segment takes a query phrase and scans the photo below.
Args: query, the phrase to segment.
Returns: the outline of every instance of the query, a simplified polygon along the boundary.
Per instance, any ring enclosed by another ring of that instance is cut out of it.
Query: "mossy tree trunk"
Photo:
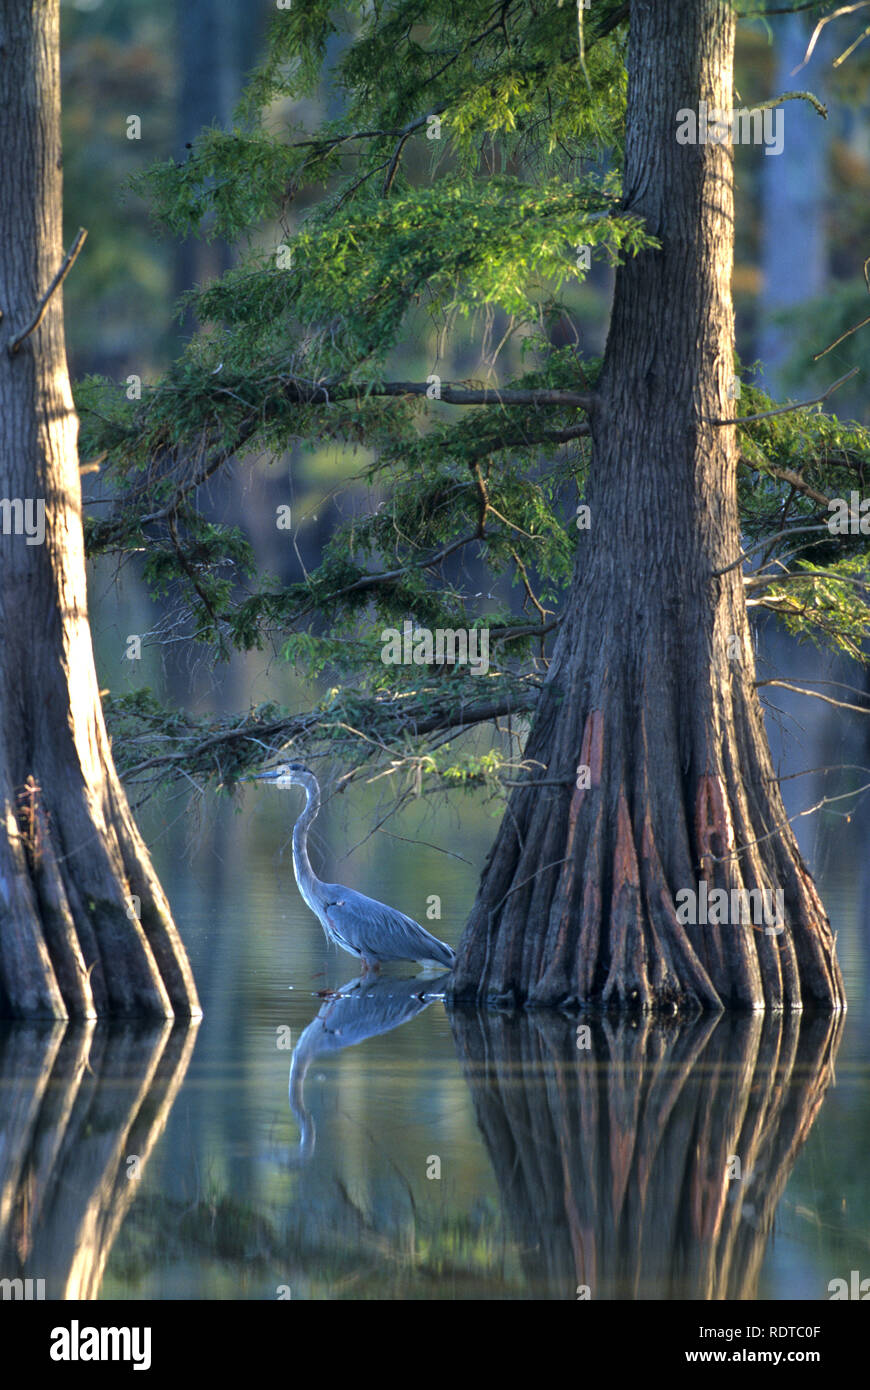
[[[13,341],[28,324],[63,260],[59,52],[59,0],[6,0],[0,15],[0,101],[3,175],[0,185],[0,483],[4,505],[0,538],[0,876],[0,1012],[6,1016],[189,1015],[200,1011],[187,957],[114,769],[102,715],[88,619],[75,416],[66,363],[61,290],[52,294],[42,323],[11,352]],[[39,538],[39,507],[44,501],[44,537]],[[23,534],[28,504],[32,535]]]
[[[730,145],[677,143],[677,112],[683,108],[732,110],[734,18],[727,0],[670,0],[665,6],[637,1],[631,8],[624,202],[662,242],[618,269],[610,329],[592,424],[593,455],[587,493],[592,528],[581,536],[570,599],[526,751],[550,786],[516,789],[486,867],[478,898],[458,953],[452,995],[531,1005],[588,1004],[654,1010],[794,1008],[811,1001],[840,1008],[844,994],[829,923],[787,822],[763,727],[741,571],[735,428],[709,422],[733,417],[732,156]],[[784,931],[765,930],[763,922],[691,925],[678,919],[679,890],[718,889],[783,891]]]

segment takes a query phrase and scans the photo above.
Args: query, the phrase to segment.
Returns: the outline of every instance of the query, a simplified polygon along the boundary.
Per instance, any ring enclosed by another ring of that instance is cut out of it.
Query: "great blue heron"
[[[422,964],[453,967],[454,950],[401,912],[342,885],[321,882],[312,871],[307,848],[308,831],[320,809],[320,789],[316,776],[301,763],[292,762],[255,774],[253,779],[271,782],[281,787],[299,785],[306,790],[306,805],[294,825],[292,841],[295,876],[302,897],[321,922],[327,938],[363,962],[364,971],[378,970],[382,962],[393,960],[412,960]]]

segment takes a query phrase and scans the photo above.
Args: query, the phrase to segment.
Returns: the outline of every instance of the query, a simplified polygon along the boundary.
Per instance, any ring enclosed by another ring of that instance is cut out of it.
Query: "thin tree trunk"
[[[570,599],[525,755],[548,769],[537,775],[569,785],[515,791],[484,873],[478,898],[458,952],[452,996],[537,1005],[590,1004],[646,1010],[799,1007],[809,1000],[840,1008],[844,996],[830,926],[789,827],[775,781],[757,693],[741,571],[739,557],[735,429],[707,423],[734,415],[731,277],[733,242],[732,154],[729,145],[677,143],[677,111],[732,107],[734,17],[727,0],[672,0],[665,6],[636,0],[631,11],[624,202],[661,241],[661,250],[648,251],[620,267],[592,431],[593,453],[587,496],[593,524],[581,537]],[[699,891],[716,889],[783,890],[785,929],[776,935],[761,923],[686,924],[678,919],[679,890]],[[588,768],[588,785],[570,785],[579,765]]]
[[[76,423],[66,364],[61,290],[54,292],[41,325],[12,354],[9,344],[27,326],[63,259],[59,57],[59,0],[7,0],[0,15],[0,109],[2,113],[3,169],[0,191],[0,488],[9,503],[0,517],[0,800],[0,1012],[8,1016],[200,1013],[188,960],[113,766],[101,709],[88,621]],[[27,503],[35,521],[44,502],[44,538],[21,533]]]

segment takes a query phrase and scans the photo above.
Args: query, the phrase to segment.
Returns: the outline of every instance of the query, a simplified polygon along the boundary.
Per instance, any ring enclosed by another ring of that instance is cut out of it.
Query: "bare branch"
[[[846,574],[839,574],[835,571],[820,569],[789,571],[774,575],[766,575],[760,574],[747,576],[744,581],[747,589],[784,583],[788,581],[797,582],[825,578],[839,583],[848,584],[858,591],[865,591],[870,593],[870,586],[867,582]]]
[[[823,28],[834,19],[853,13],[870,4],[870,0],[857,0],[857,3],[844,6],[819,20],[810,40],[802,63],[793,71],[793,75],[807,65],[813,53]]]
[[[557,617],[546,623],[540,624],[529,624],[525,626],[514,628],[490,628],[490,635],[494,641],[506,642],[530,636],[541,637],[561,626],[562,617]]]
[[[845,51],[838,56],[831,65],[836,68],[846,61],[860,44],[870,35],[870,24],[862,32],[854,42],[847,47]]]
[[[399,140],[386,173],[382,190],[382,195],[386,196],[389,192],[398,170],[401,155],[405,144],[410,137],[409,135],[405,135]]]
[[[765,102],[753,105],[752,111],[761,111],[774,108],[786,101],[798,99],[808,101],[823,119],[827,119],[827,109],[810,91],[796,90],[783,93]]]
[[[814,356],[812,361],[817,361],[847,338],[869,323],[870,323],[870,316],[869,316],[857,324],[844,332],[841,336],[822,351]]]
[[[821,700],[838,708],[866,714],[870,714],[870,707],[864,707],[837,700],[820,692],[809,690],[791,683],[774,679],[755,681],[755,687],[766,686],[777,686],[785,689]]]
[[[806,11],[818,9],[827,0],[805,0],[802,4],[773,7],[759,10],[741,11],[736,12],[736,19],[761,19],[769,16],[798,14]]]
[[[729,572],[748,559],[759,550],[766,547],[787,536],[808,532],[828,531],[827,525],[819,524],[803,527],[791,527],[777,533],[771,537],[766,537],[747,551],[742,551],[739,557],[724,568],[712,572],[711,577],[718,577]]]
[[[766,461],[763,465],[757,465],[745,459],[740,459],[746,466],[771,475],[790,484],[793,488],[814,500],[826,510],[829,505],[829,498],[804,481],[800,474],[793,470],[773,465]]]
[[[804,678],[804,684],[810,686],[817,685],[835,687],[847,690],[863,698],[870,700],[870,693],[862,689],[843,682],[833,680]],[[845,767],[854,767],[859,765],[838,765]],[[870,768],[863,768],[860,770],[870,771]],[[826,769],[816,769],[816,771],[822,771]]]
[[[10,343],[8,349],[10,355],[16,354],[24,340],[38,328],[46,313],[50,299],[66,277],[73,265],[87,237],[87,229],[79,228],[76,238],[44,295],[39,302],[35,315],[31,321]]]
[[[751,415],[725,419],[704,417],[704,422],[719,426],[744,424],[776,416],[823,403],[841,386],[857,374],[860,369],[856,366],[830,386],[821,396]]]
[[[818,361],[825,355],[847,338],[869,323],[870,323],[870,317],[867,317],[856,325],[846,331],[826,348],[819,353],[814,355],[813,361]],[[863,271],[866,285],[870,292],[870,277],[868,277],[868,266],[870,266],[870,256],[864,261]]]

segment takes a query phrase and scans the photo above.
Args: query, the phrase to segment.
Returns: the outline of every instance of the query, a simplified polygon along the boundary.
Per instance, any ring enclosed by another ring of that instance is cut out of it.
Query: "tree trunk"
[[[175,0],[177,71],[176,125],[176,158],[183,162],[188,156],[188,147],[203,130],[214,124],[228,129],[247,72],[254,66],[262,19],[255,5],[239,6],[237,0]],[[203,285],[225,273],[233,263],[233,251],[224,240],[206,240],[190,235],[176,243],[174,254],[174,296],[180,297],[196,285]],[[176,331],[180,349],[198,328],[194,313],[188,305]]]
[[[6,0],[0,20],[0,109],[3,121],[3,175],[0,186],[0,481],[3,497],[0,533],[0,809],[0,1012],[6,1016],[136,1014],[199,1014],[199,1005],[187,957],[115,772],[102,715],[88,621],[75,415],[66,364],[61,291],[52,294],[43,322],[12,353],[11,342],[29,323],[63,259],[59,57],[59,0]],[[44,502],[44,537],[37,520]]]
[[[588,491],[592,529],[581,534],[570,599],[526,750],[539,778],[568,785],[516,789],[484,872],[480,892],[459,948],[452,997],[545,1006],[587,1004],[652,1011],[794,1008],[813,1001],[835,1009],[845,1003],[830,925],[788,825],[771,762],[754,680],[754,662],[741,572],[734,427],[708,423],[736,413],[727,391],[733,374],[733,323],[730,282],[733,245],[732,159],[730,145],[677,143],[677,112],[683,108],[731,110],[734,20],[727,0],[634,1],[631,12],[624,202],[662,242],[619,269],[596,410]],[[783,890],[784,931],[756,922],[686,923],[682,890],[701,893],[706,889]]]

